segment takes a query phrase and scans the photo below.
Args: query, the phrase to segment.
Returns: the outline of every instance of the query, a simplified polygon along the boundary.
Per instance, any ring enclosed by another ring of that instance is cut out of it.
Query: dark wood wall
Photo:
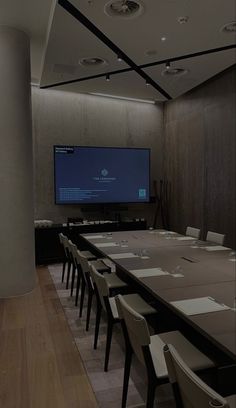
[[[236,118],[236,68],[234,67],[224,73],[185,95],[173,101],[166,103],[164,107],[164,170],[165,178],[171,183],[170,206],[170,222],[171,228],[180,232],[184,232],[187,224],[201,228],[204,239],[207,229],[226,234],[227,238],[226,244],[234,248],[236,244],[235,234],[236,220],[235,214],[236,204]]]

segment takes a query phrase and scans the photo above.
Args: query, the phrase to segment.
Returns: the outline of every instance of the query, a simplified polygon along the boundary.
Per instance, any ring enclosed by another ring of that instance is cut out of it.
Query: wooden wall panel
[[[170,207],[171,219],[171,227],[183,233],[187,225],[191,225],[201,228],[204,238],[207,230],[211,230],[226,234],[227,238],[226,244],[235,248],[236,239],[235,234],[236,221],[235,217],[236,197],[236,123],[235,119],[236,107],[235,67],[207,83],[190,92],[184,96],[165,104],[164,111],[164,128],[165,132],[164,157],[165,178],[171,182],[171,202]]]

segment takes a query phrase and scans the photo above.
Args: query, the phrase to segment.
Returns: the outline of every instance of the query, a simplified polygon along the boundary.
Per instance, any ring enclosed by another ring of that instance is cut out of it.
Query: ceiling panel
[[[74,5],[133,60],[137,64],[143,64],[156,59],[160,60],[189,53],[196,52],[227,45],[235,42],[235,33],[229,34],[222,33],[220,29],[224,24],[235,19],[236,9],[235,0],[206,0],[202,1],[190,0],[137,0],[143,7],[143,14],[134,18],[109,17],[104,11],[104,7],[108,2],[108,0],[72,0],[70,2]],[[178,23],[178,17],[188,16],[188,22],[183,24]],[[166,37],[166,41],[161,41],[161,37]],[[151,51],[151,55],[146,54]]]
[[[113,52],[99,40],[87,29],[61,7],[57,4],[52,23],[46,51],[45,55],[44,64],[41,80],[41,86],[73,79],[87,77],[111,71],[123,69],[128,67],[123,61],[119,62],[115,53]],[[100,58],[105,60],[105,64],[96,66],[84,66],[80,64],[80,60],[84,58],[93,58],[95,57]]]
[[[165,64],[144,69],[145,71],[151,77],[174,98],[184,93],[210,78],[225,69],[225,66],[230,66],[236,63],[236,52],[234,48],[233,50],[229,50],[218,53],[208,55],[204,55],[197,57],[171,63],[169,72],[176,68],[185,70],[182,74],[174,76],[170,75],[162,75],[167,72]]]
[[[235,42],[235,33],[227,34],[219,30],[225,23],[233,20],[235,9],[234,0],[229,0],[225,3],[220,0],[206,0],[200,3],[193,0],[126,0],[120,1],[122,7],[135,1],[139,1],[143,8],[143,13],[136,18],[124,18],[108,16],[103,10],[108,0],[70,0],[58,0],[52,21],[45,57],[41,82],[41,87],[79,79],[85,81],[71,84],[66,88],[76,92],[106,93],[113,95],[143,99],[166,100],[152,85],[147,87],[143,78],[134,71],[112,76],[113,80],[109,82],[109,90],[105,80],[105,76],[109,72],[130,68],[124,61],[118,62],[116,45],[132,60],[126,62],[134,67],[132,61],[137,65],[165,60],[210,49],[231,45]],[[158,65],[143,69],[144,75],[148,75],[159,86],[173,98],[182,94],[235,63],[235,50],[227,50],[222,52],[184,59],[181,61],[172,63],[173,67],[186,69],[188,74],[175,77],[161,75],[165,65]],[[84,66],[80,63],[83,58],[104,58],[105,64],[94,66]],[[69,3],[78,10],[77,19],[64,9]],[[102,36],[94,29],[93,24],[115,45],[107,46],[102,40]],[[186,17],[188,22],[181,24],[177,21],[179,16]],[[98,75],[105,75],[103,77],[94,79],[89,78]],[[162,36],[166,36],[166,41],[161,41]]]

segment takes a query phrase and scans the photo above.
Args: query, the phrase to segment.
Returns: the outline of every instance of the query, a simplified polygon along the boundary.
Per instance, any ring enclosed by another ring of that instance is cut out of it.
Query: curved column
[[[16,29],[0,25],[0,150],[0,297],[5,297],[21,295],[31,291],[35,285],[34,244],[33,201],[33,165],[32,142],[31,99],[30,76],[30,41],[26,34]]]

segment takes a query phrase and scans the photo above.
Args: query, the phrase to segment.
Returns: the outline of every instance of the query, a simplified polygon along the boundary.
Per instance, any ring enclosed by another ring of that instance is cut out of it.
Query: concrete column
[[[30,75],[30,41],[26,34],[16,29],[0,25],[0,297],[7,297],[21,295],[31,291],[35,284],[34,245],[33,209],[33,173],[31,104]]]

